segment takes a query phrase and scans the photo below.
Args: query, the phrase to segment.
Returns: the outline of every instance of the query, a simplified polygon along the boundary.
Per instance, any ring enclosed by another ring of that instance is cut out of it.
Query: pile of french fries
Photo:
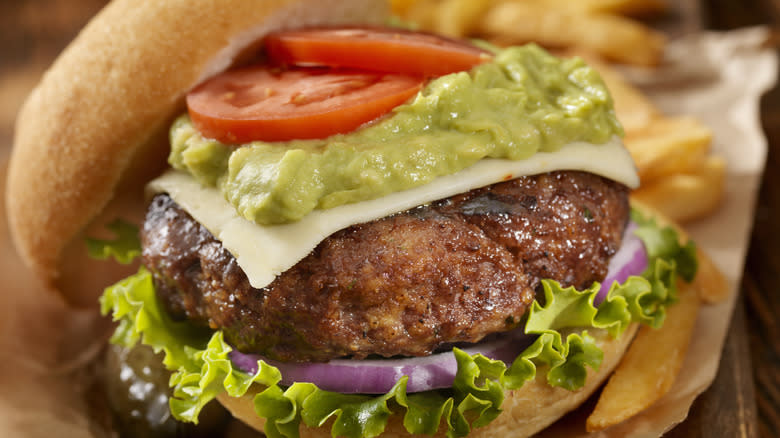
[[[626,131],[624,141],[636,164],[642,185],[632,193],[632,203],[642,209],[658,212],[675,222],[665,224],[676,228],[683,242],[689,238],[675,223],[681,223],[706,216],[718,207],[723,193],[726,170],[725,160],[711,152],[712,131],[693,117],[663,115],[647,96],[624,79],[612,63],[651,67],[661,63],[667,38],[636,19],[668,12],[669,5],[666,0],[391,0],[394,11],[403,20],[424,29],[451,36],[481,38],[500,46],[534,42],[564,56],[581,56],[601,74],[613,96],[617,116]],[[698,273],[693,283],[680,282],[678,286],[679,303],[668,309],[667,322],[659,331],[643,327],[606,385],[586,425],[587,431],[598,431],[625,421],[648,407],[668,392],[680,370],[692,335],[699,308],[703,304],[720,302],[728,296],[728,281],[707,255],[700,251]]]
[[[625,16],[648,16],[665,12],[668,7],[666,0],[391,0],[395,12],[405,19],[423,28],[454,37],[475,36],[496,42],[516,44],[532,41],[547,47],[562,48],[577,46],[599,54],[610,60],[648,66],[655,65],[661,60],[666,39],[664,35],[649,28]]]

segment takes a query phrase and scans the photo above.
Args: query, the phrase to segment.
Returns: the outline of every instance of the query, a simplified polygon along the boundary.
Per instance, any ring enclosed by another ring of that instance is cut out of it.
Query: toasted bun
[[[602,331],[597,330],[595,334],[599,348],[604,352],[602,365],[596,373],[588,368],[588,377],[585,385],[575,392],[549,386],[543,373],[539,372],[534,380],[526,383],[522,388],[506,392],[500,416],[484,427],[473,429],[469,437],[497,437],[520,438],[529,436],[547,427],[568,412],[578,407],[602,384],[619,362],[632,340],[638,328],[638,324],[632,324],[620,338],[614,339]],[[262,388],[251,388],[245,396],[239,398],[231,397],[224,393],[216,397],[234,416],[257,430],[262,431],[266,421],[255,414],[253,403],[254,395]],[[410,437],[402,425],[403,412],[391,416],[385,431],[381,436],[388,438]],[[330,421],[325,426],[314,429],[301,424],[301,436],[313,438],[331,438]],[[445,430],[441,428],[435,437],[445,437]]]
[[[101,269],[91,272],[82,239],[88,228],[117,216],[141,218],[142,185],[164,166],[168,148],[166,134],[171,119],[184,109],[182,96],[196,84],[234,64],[261,36],[274,29],[312,25],[380,22],[386,15],[386,2],[381,0],[171,0],[151,2],[115,0],[99,13],[61,55],[23,105],[17,121],[14,147],[8,172],[7,201],[10,226],[21,257],[49,284],[62,291],[66,299],[75,304],[92,305],[103,286],[122,274]]]

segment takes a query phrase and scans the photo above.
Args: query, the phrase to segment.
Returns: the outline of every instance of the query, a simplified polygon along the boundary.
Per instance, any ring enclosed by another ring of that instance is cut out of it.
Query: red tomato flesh
[[[460,71],[468,70],[477,65],[490,60],[492,56],[489,52],[467,43],[430,34],[413,32],[397,29],[367,28],[328,28],[275,32],[266,36],[264,43],[270,60],[279,64],[292,65],[321,65],[430,76],[438,76]]]
[[[198,86],[186,96],[188,111],[196,128],[207,138],[213,138],[227,144],[243,143],[255,140],[270,141],[324,138],[335,134],[351,132],[363,124],[386,114],[415,95],[423,87],[424,77],[352,70],[314,68],[283,70],[261,65],[223,73]]]

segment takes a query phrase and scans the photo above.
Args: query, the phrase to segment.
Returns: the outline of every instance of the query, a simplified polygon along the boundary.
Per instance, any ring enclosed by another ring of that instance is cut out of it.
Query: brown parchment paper
[[[724,204],[717,214],[687,227],[700,246],[710,253],[720,268],[727,274],[732,291],[736,291],[741,276],[760,177],[765,163],[766,143],[759,125],[758,104],[760,94],[774,83],[776,76],[776,57],[772,51],[760,48],[767,35],[766,29],[754,28],[731,33],[697,34],[673,43],[669,48],[668,61],[659,72],[628,71],[632,80],[643,85],[661,108],[668,114],[686,114],[698,117],[714,130],[714,149],[726,157],[729,164]],[[72,310],[35,280],[13,251],[3,207],[0,216],[0,437],[51,437],[106,436],[105,432],[90,414],[100,407],[88,401],[93,390],[95,367],[90,364],[108,335],[107,321],[97,315],[97,309]],[[684,419],[694,398],[708,387],[714,378],[735,300],[735,292],[726,303],[703,308],[697,321],[695,336],[681,374],[669,394],[637,418],[597,434],[585,434],[584,421],[559,423],[544,432],[542,436],[635,437],[657,437]]]

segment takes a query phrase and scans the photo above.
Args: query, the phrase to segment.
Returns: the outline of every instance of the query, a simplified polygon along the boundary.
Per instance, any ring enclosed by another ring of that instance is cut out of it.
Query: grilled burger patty
[[[587,287],[604,278],[610,257],[617,251],[629,216],[628,191],[624,185],[587,173],[571,171],[523,177],[489,186],[337,232],[319,244],[312,253],[263,289],[253,288],[231,254],[211,234],[164,194],[153,198],[142,232],[143,263],[151,272],[161,301],[175,319],[188,319],[195,324],[223,330],[227,341],[243,352],[252,352],[283,361],[323,361],[340,357],[364,358],[370,355],[427,355],[446,343],[476,342],[488,334],[515,328],[535,296],[541,278],[555,279],[565,286]]]

